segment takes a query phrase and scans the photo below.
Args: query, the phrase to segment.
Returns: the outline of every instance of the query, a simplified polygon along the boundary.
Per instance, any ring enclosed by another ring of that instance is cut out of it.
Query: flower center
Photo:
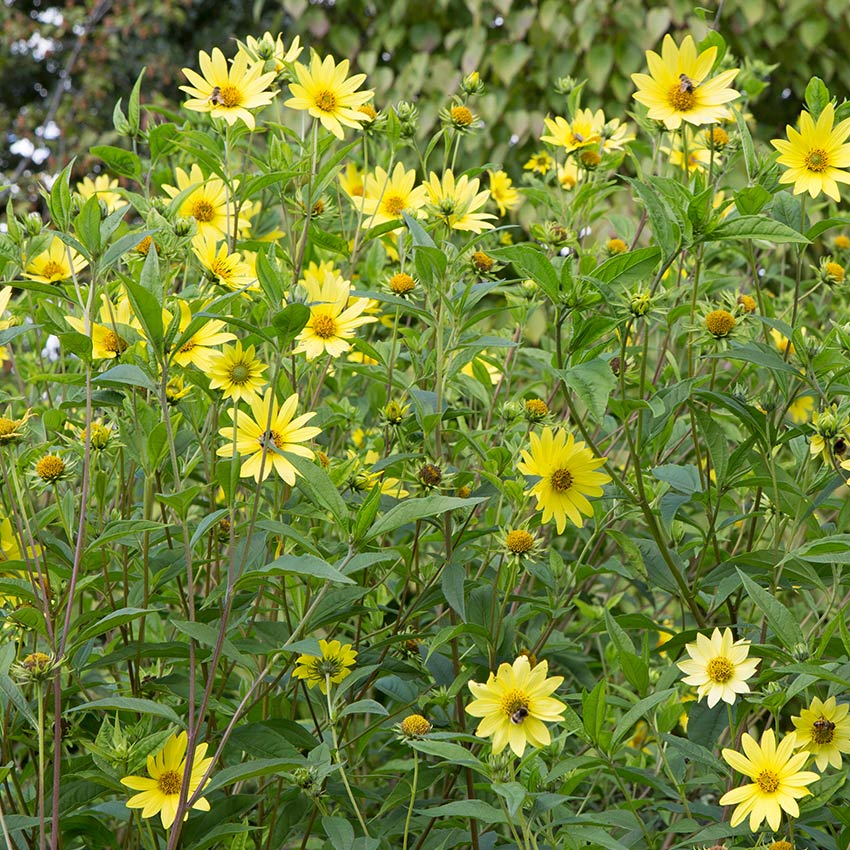
[[[336,335],[336,324],[333,318],[327,315],[320,315],[313,321],[313,331],[320,339],[328,339]]]
[[[822,716],[812,724],[811,738],[813,743],[820,744],[827,744],[832,742],[834,737],[835,724]]]
[[[259,443],[262,448],[265,448],[273,446],[278,449],[281,449],[283,444],[283,440],[280,434],[274,430],[267,430],[259,437]]]
[[[521,529],[511,530],[506,536],[505,542],[509,551],[514,554],[526,554],[534,547],[534,538],[528,531]]]
[[[693,82],[683,73],[680,77],[680,82],[671,88],[668,96],[668,100],[673,109],[679,112],[687,112],[693,109],[696,103],[695,86]]]
[[[45,455],[36,463],[36,472],[42,480],[49,482],[57,480],[62,477],[65,471],[65,463],[61,458],[55,455]]]
[[[158,788],[163,794],[170,795],[174,795],[179,793],[181,785],[181,778],[177,771],[171,770],[167,770],[162,773],[157,780]]]
[[[807,169],[812,172],[821,173],[825,171],[829,166],[829,155],[824,149],[818,148],[813,148],[806,154],[804,162]]]
[[[734,666],[728,658],[721,656],[710,659],[706,667],[706,673],[711,680],[720,684],[725,684],[733,678],[734,672]]]
[[[405,273],[398,273],[390,279],[389,285],[392,292],[399,295],[403,295],[413,290],[415,286],[415,282],[411,276]]]
[[[103,347],[108,351],[113,353],[117,356],[121,354],[129,347],[127,342],[121,338],[118,334],[111,330],[107,330],[103,337]]]
[[[316,673],[323,681],[327,676],[332,680],[343,672],[344,666],[339,658],[334,657],[330,658],[323,657],[316,660],[314,667]]]
[[[326,89],[319,91],[315,97],[315,104],[318,109],[324,112],[331,113],[335,111],[337,104],[337,99],[334,93]]]
[[[392,216],[400,216],[402,212],[406,209],[405,199],[399,195],[389,195],[384,198],[382,206],[385,213]]]
[[[8,436],[16,431],[18,423],[5,417],[0,417],[0,437]]]
[[[244,363],[237,363],[232,366],[230,374],[230,379],[233,384],[244,384],[248,382],[251,376],[250,368]]]
[[[66,276],[65,268],[58,262],[51,260],[44,264],[42,272],[43,276],[49,278],[57,277],[61,278]]]
[[[551,474],[550,482],[553,489],[558,492],[566,492],[573,486],[573,476],[571,472],[566,469],[557,469]]]
[[[761,791],[766,794],[772,794],[776,792],[780,784],[780,780],[776,773],[770,770],[763,770],[756,778],[756,783]]]
[[[728,336],[736,326],[736,321],[733,315],[725,310],[716,310],[710,312],[705,318],[706,329],[714,336],[719,338]]]
[[[212,221],[215,216],[215,209],[212,203],[206,199],[202,198],[195,201],[192,205],[192,216],[199,222],[206,223]]]
[[[236,87],[232,85],[225,85],[220,87],[218,94],[218,100],[220,105],[226,108],[234,108],[240,106],[243,101],[242,92]]]
[[[514,689],[505,693],[501,701],[501,707],[503,712],[512,722],[518,725],[522,723],[529,715],[529,701],[527,696],[524,692]]]
[[[196,347],[197,343],[190,339],[185,344],[180,347],[180,353],[187,353],[191,351]]]

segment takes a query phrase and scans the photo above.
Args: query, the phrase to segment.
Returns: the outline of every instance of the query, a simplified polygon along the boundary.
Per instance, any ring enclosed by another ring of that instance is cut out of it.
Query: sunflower
[[[351,668],[356,662],[357,651],[353,650],[351,644],[342,644],[337,640],[329,641],[323,639],[319,641],[321,656],[303,654],[298,657],[293,673],[294,677],[304,680],[309,688],[318,685],[322,694],[328,694],[328,683],[339,684],[351,673]]]
[[[513,187],[511,178],[502,170],[494,171],[488,169],[489,181],[489,187],[492,200],[498,205],[500,216],[504,216],[508,211],[516,209],[521,204],[522,199],[517,189]]]
[[[837,705],[835,697],[831,696],[824,702],[815,696],[809,708],[801,710],[800,715],[791,717],[796,733],[796,747],[800,748],[814,756],[818,770],[823,772],[829,764],[840,770],[842,766],[842,753],[850,753],[850,720],[847,703]]]
[[[92,359],[117,359],[130,347],[132,339],[141,332],[141,326],[132,309],[128,297],[124,296],[113,304],[105,294],[101,297],[101,306],[98,316],[100,322],[90,322],[90,337],[92,341]],[[64,316],[69,325],[82,335],[86,333],[84,320],[71,316]]]
[[[228,251],[226,241],[218,245],[219,235],[199,232],[192,240],[192,250],[206,271],[206,276],[211,280],[232,290],[246,290],[257,289],[256,276],[249,263],[245,261],[240,253]]]
[[[142,809],[142,817],[149,818],[159,813],[163,827],[169,829],[175,820],[186,767],[187,733],[173,733],[157,756],[148,756],[147,765],[148,777],[138,776],[128,776],[121,779],[121,783],[130,789],[141,792],[130,798],[125,805],[131,809]],[[196,748],[186,791],[187,801],[197,791],[205,774],[214,760],[205,756],[208,745],[202,742]],[[210,811],[210,805],[204,797],[199,797],[192,805],[195,810]]]
[[[79,253],[65,244],[58,236],[54,236],[48,248],[30,260],[26,267],[23,276],[29,279],[46,283],[53,283],[66,280],[75,276],[87,267],[88,263]]]
[[[108,212],[114,212],[122,202],[122,196],[113,190],[119,188],[118,180],[110,177],[104,173],[92,179],[88,176],[76,184],[76,190],[85,201],[95,195],[106,204]]]
[[[811,197],[815,198],[822,192],[835,201],[841,201],[837,183],[850,183],[850,172],[843,170],[850,166],[850,143],[846,142],[850,134],[850,117],[834,125],[835,113],[833,105],[829,102],[815,122],[810,113],[803,111],[799,119],[799,132],[790,126],[786,126],[787,139],[775,139],[770,142],[780,153],[777,162],[786,168],[780,179],[780,184],[794,183],[794,195],[808,191]]]
[[[293,394],[280,406],[274,397],[273,391],[270,387],[262,398],[256,394],[248,400],[253,418],[241,412],[237,408],[226,410],[233,424],[220,430],[219,434],[228,441],[217,450],[217,456],[231,458],[235,450],[241,456],[247,456],[240,469],[240,477],[253,476],[258,483],[269,475],[273,468],[289,486],[294,485],[298,472],[285,455],[290,454],[308,458],[313,458],[313,451],[300,444],[320,434],[321,428],[305,424],[316,415],[313,411],[292,419],[298,404],[298,394]]]
[[[694,125],[717,123],[724,121],[728,110],[725,105],[741,95],[729,86],[738,73],[738,69],[728,70],[706,80],[715,62],[718,47],[713,46],[698,54],[692,36],[686,36],[679,48],[668,33],[663,40],[661,56],[652,51],[645,52],[650,74],[632,74],[632,79],[639,90],[632,97],[649,108],[648,118],[663,122],[668,130],[677,130],[684,121]]]
[[[195,218],[199,234],[217,239],[223,239],[237,227],[250,226],[250,222],[236,221],[234,207],[227,199],[227,193],[223,180],[215,177],[205,178],[200,166],[194,163],[188,174],[179,166],[175,171],[177,186],[163,185],[163,189],[169,197],[174,198],[188,189],[192,189],[183,199],[178,211],[179,216]]]
[[[602,140],[601,132],[605,122],[603,112],[599,109],[595,116],[590,109],[578,109],[571,123],[559,116],[553,119],[545,118],[544,122],[550,134],[542,136],[540,140],[556,146],[562,147],[568,152],[584,147],[597,144]]]
[[[416,216],[418,211],[426,204],[428,195],[426,188],[420,185],[416,188],[416,173],[414,169],[408,170],[399,162],[395,167],[391,176],[383,169],[379,167],[365,178],[362,199],[356,201],[357,206],[366,216],[372,216],[367,225],[371,227],[392,221],[400,221],[404,212]]]
[[[563,676],[547,678],[548,662],[544,660],[532,667],[527,655],[519,655],[512,664],[502,662],[495,675],[491,672],[486,683],[468,682],[469,688],[475,698],[466,708],[466,712],[474,717],[482,718],[475,732],[479,737],[493,737],[493,753],[498,755],[508,744],[517,757],[521,757],[528,743],[537,748],[548,745],[551,740],[550,733],[544,723],[561,721],[566,706],[550,695],[563,683]]]
[[[755,782],[730,790],[719,799],[720,805],[736,805],[730,824],[733,828],[749,817],[749,829],[755,833],[765,818],[773,832],[779,829],[782,811],[794,817],[799,817],[799,808],[796,800],[810,794],[806,787],[819,778],[817,773],[801,770],[808,757],[807,751],[792,755],[796,742],[796,734],[792,732],[785,736],[777,747],[773,729],[764,732],[759,745],[748,733],[744,733],[741,742],[745,755],[728,748],[722,750],[723,759],[735,769]]]
[[[747,693],[751,690],[745,681],[754,675],[760,659],[748,659],[750,642],[743,639],[734,641],[731,629],[727,628],[722,634],[716,627],[710,638],[698,633],[696,642],[684,646],[691,659],[678,662],[677,666],[687,675],[683,682],[697,687],[698,699],[708,696],[708,705],[711,709],[721,700],[732,705],[738,694]]]
[[[425,185],[429,193],[432,214],[453,229],[478,233],[495,227],[488,219],[497,218],[493,214],[481,212],[490,196],[490,192],[486,190],[479,192],[479,182],[477,178],[471,180],[464,174],[456,180],[453,172],[449,169],[440,177],[432,171]]]
[[[210,389],[222,389],[224,397],[233,399],[237,404],[239,400],[250,401],[262,388],[267,380],[262,376],[268,366],[256,358],[253,344],[243,351],[242,343],[239,339],[234,346],[224,345],[222,351],[214,354],[208,370],[210,378]]]
[[[580,529],[583,525],[582,513],[592,517],[593,510],[586,496],[598,497],[603,494],[602,486],[612,480],[606,473],[593,471],[605,463],[606,458],[595,457],[583,441],[575,442],[574,436],[561,429],[554,432],[546,426],[539,437],[535,432],[530,434],[530,451],[522,450],[518,470],[527,475],[536,476],[540,479],[527,492],[536,497],[538,508],[543,510],[542,522],[547,522],[554,517],[558,533],[563,533],[567,518]]]
[[[350,63],[346,58],[337,65],[332,56],[326,56],[323,62],[314,52],[309,67],[297,62],[294,67],[298,82],[289,85],[292,96],[284,105],[297,110],[306,110],[313,117],[319,119],[324,127],[340,139],[344,138],[343,125],[359,129],[362,122],[369,120],[369,116],[358,109],[373,97],[374,92],[370,90],[356,91],[366,78],[366,74],[356,74],[346,80]]]
[[[332,357],[337,357],[351,348],[347,340],[352,338],[356,329],[362,325],[376,321],[375,317],[362,315],[371,305],[369,299],[357,298],[350,302],[350,283],[335,274],[327,271],[321,283],[313,283],[307,286],[310,310],[310,318],[302,331],[296,339],[299,343],[294,353],[304,352],[309,361],[326,352]]]
[[[263,73],[263,63],[251,63],[247,53],[238,51],[229,68],[220,48],[213,48],[211,56],[204,51],[199,51],[199,63],[203,76],[189,68],[183,68],[182,72],[192,85],[179,87],[191,97],[183,106],[193,111],[211,114],[212,118],[222,118],[231,126],[239,119],[252,131],[255,127],[255,119],[250,110],[270,104],[275,94],[269,87],[276,76],[276,72]]]
[[[209,320],[200,326],[172,355],[173,360],[182,367],[186,367],[191,364],[209,374],[218,353],[213,347],[235,340],[236,336],[232,333],[224,330],[225,322],[220,320]],[[179,301],[180,314],[178,336],[182,336],[191,323],[193,318],[189,305],[184,301]],[[167,319],[164,323],[167,327],[171,320],[170,314],[166,313]]]

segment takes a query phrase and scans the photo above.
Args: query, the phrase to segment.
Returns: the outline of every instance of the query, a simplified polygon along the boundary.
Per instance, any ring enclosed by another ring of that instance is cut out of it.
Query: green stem
[[[414,760],[414,766],[412,783],[411,788],[411,794],[405,822],[403,838],[403,845],[402,850],[407,850],[411,819],[416,797],[417,786],[418,782],[418,753],[415,749],[413,752]]]

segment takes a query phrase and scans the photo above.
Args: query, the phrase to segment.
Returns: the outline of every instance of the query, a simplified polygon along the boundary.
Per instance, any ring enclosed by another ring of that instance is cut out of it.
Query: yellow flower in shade
[[[598,110],[596,120],[594,114],[588,109],[578,109],[571,123],[559,116],[553,119],[545,118],[544,122],[550,133],[541,137],[541,141],[563,148],[568,152],[587,146],[598,144],[601,140],[601,131],[604,124],[604,117],[602,111]]]
[[[850,753],[850,721],[848,704],[837,705],[833,695],[823,702],[815,696],[809,708],[801,710],[800,715],[791,717],[796,733],[796,747],[814,755],[818,770],[822,772],[830,765],[840,770],[842,766],[842,754]]]
[[[603,124],[600,130],[602,137],[602,152],[607,153],[621,150],[629,143],[635,140],[635,134],[630,132],[628,125],[621,123],[619,119],[614,119]]]
[[[359,210],[360,199],[364,194],[365,185],[363,171],[358,168],[356,164],[350,162],[346,164],[345,169],[337,175],[340,186],[344,193],[353,199],[356,199]]]
[[[593,509],[586,496],[598,497],[603,494],[603,485],[612,480],[606,473],[594,471],[605,463],[606,458],[595,457],[583,441],[576,442],[573,435],[560,428],[554,432],[547,426],[539,436],[535,433],[530,434],[530,451],[521,450],[521,460],[516,466],[521,473],[540,478],[527,492],[536,497],[538,509],[543,511],[542,522],[548,522],[554,517],[558,533],[563,533],[567,518],[580,529],[583,525],[582,513],[592,517]]]
[[[313,117],[319,119],[324,127],[340,139],[344,138],[343,126],[359,128],[362,122],[369,120],[369,116],[358,109],[373,97],[374,92],[370,90],[356,91],[366,79],[366,74],[357,74],[347,79],[350,63],[346,58],[337,65],[330,55],[322,61],[314,52],[309,67],[297,62],[294,67],[298,81],[289,85],[292,96],[284,105],[297,110],[306,110]]]
[[[339,640],[328,641],[322,638],[319,642],[321,656],[303,654],[298,657],[293,673],[294,677],[304,680],[310,689],[317,685],[323,694],[328,694],[328,684],[339,684],[351,673],[351,669],[356,663],[357,651],[353,650],[351,644],[341,644]]]
[[[308,360],[316,359],[325,351],[332,357],[337,357],[350,349],[349,339],[353,338],[356,328],[377,320],[372,316],[361,315],[371,306],[368,298],[356,298],[349,303],[350,282],[328,272],[322,284],[308,287],[310,317],[306,325],[297,338],[298,344],[295,353],[304,352]]]
[[[571,191],[581,179],[582,173],[573,159],[569,159],[562,165],[558,163],[557,170],[557,179],[563,189],[567,191]]]
[[[815,399],[811,396],[807,395],[803,395],[797,397],[788,407],[787,412],[794,424],[802,424],[810,421],[815,407]]]
[[[521,204],[522,199],[517,189],[513,187],[511,178],[502,170],[496,171],[488,170],[490,195],[492,199],[498,206],[500,216],[504,216],[509,211],[516,209]]]
[[[470,180],[464,174],[456,180],[452,170],[446,170],[441,178],[432,171],[425,185],[428,190],[432,214],[453,229],[478,233],[495,227],[489,220],[497,217],[492,214],[477,211],[484,208],[491,193],[486,190],[479,192],[479,182],[477,178]]]
[[[492,385],[497,384],[502,377],[503,373],[500,369],[487,359],[487,352],[483,351],[481,356],[474,357],[462,367],[461,374],[467,375],[468,377],[475,378],[475,369],[474,364],[478,364],[485,369]]]
[[[214,347],[235,340],[236,336],[232,333],[224,330],[226,322],[219,320],[209,320],[200,326],[172,355],[174,362],[183,367],[193,365],[209,374],[218,353]],[[178,330],[178,339],[187,330],[193,318],[189,305],[184,301],[179,301],[180,314]],[[167,327],[171,320],[171,316],[166,312],[164,319],[164,323]]]
[[[746,680],[754,675],[760,659],[748,657],[750,642],[743,639],[735,641],[731,629],[727,628],[722,634],[716,627],[710,638],[698,633],[696,642],[684,646],[691,659],[678,662],[677,667],[688,675],[682,680],[687,684],[697,687],[698,700],[707,695],[709,708],[713,707],[721,700],[732,705],[738,694],[749,693],[750,689]]]
[[[524,170],[529,170],[533,173],[537,173],[544,175],[554,168],[555,162],[547,151],[544,150],[534,153],[523,166]]]
[[[65,244],[58,236],[54,236],[48,248],[30,260],[26,267],[23,276],[29,279],[45,283],[53,283],[66,280],[75,276],[87,267],[88,263],[79,253]]]
[[[694,133],[690,132],[686,128],[687,144],[687,166],[690,174],[698,170],[703,171],[708,169],[712,156],[710,149],[703,144]],[[671,165],[678,169],[683,169],[685,156],[681,136],[675,135],[672,139],[672,145],[661,145],[661,151],[667,155]],[[715,155],[715,166],[719,161],[719,157]]]
[[[300,444],[322,433],[320,428],[305,424],[316,415],[313,411],[294,418],[298,403],[298,394],[293,394],[280,406],[274,397],[273,390],[268,388],[263,398],[255,394],[248,399],[252,415],[245,414],[237,408],[226,410],[233,424],[221,429],[218,433],[228,441],[216,451],[219,457],[233,457],[234,445],[238,455],[246,457],[240,469],[240,477],[253,477],[258,483],[268,477],[273,468],[289,486],[294,485],[298,471],[287,458],[287,454],[308,458],[314,457],[312,450]]]
[[[282,34],[278,34],[276,38],[267,30],[260,40],[248,35],[244,43],[237,42],[241,51],[247,54],[248,58],[251,62],[258,62],[262,63],[271,62],[274,71],[277,75],[286,68],[286,66],[296,61],[302,52],[299,36],[295,36],[289,47],[285,47]]]
[[[241,339],[234,346],[224,345],[221,352],[214,354],[208,370],[211,389],[221,389],[225,398],[230,398],[237,402],[241,400],[250,401],[262,388],[267,380],[262,376],[268,366],[256,358],[254,345],[243,350]]]
[[[223,53],[219,48],[213,48],[212,53],[199,52],[199,64],[202,75],[189,68],[183,68],[182,72],[191,84],[179,87],[191,97],[182,105],[193,111],[210,114],[214,118],[222,118],[231,126],[239,119],[251,129],[255,129],[255,120],[251,110],[270,104],[276,92],[269,89],[275,77],[276,72],[263,73],[263,63],[251,63],[247,53],[238,51],[229,68]]]
[[[779,179],[782,184],[794,184],[794,194],[808,192],[813,199],[823,192],[837,202],[841,200],[837,183],[850,183],[850,172],[843,170],[850,166],[850,145],[846,142],[850,134],[850,119],[845,119],[834,126],[835,111],[831,102],[822,111],[816,123],[808,112],[802,111],[799,120],[799,132],[787,124],[786,129],[787,139],[775,139],[770,142],[780,153],[777,162],[787,168]]]
[[[148,818],[159,814],[164,828],[169,829],[175,820],[186,767],[187,733],[173,733],[157,756],[148,756],[147,765],[148,777],[138,776],[128,776],[121,779],[121,783],[132,790],[140,792],[127,801],[126,806],[131,809],[142,809],[142,818]],[[208,747],[207,743],[200,743],[196,748],[191,768],[186,795],[187,801],[197,791],[205,774],[213,762],[213,758],[204,758]],[[210,805],[204,797],[199,797],[191,806],[200,811],[210,811]]]
[[[797,800],[812,793],[805,787],[819,779],[817,773],[801,770],[809,756],[807,752],[792,754],[797,742],[795,732],[788,733],[777,746],[774,732],[771,728],[763,733],[760,744],[746,732],[742,737],[743,754],[728,748],[722,750],[723,759],[736,771],[752,779],[752,783],[730,790],[719,799],[720,805],[736,805],[729,825],[735,827],[749,817],[749,829],[755,833],[765,818],[774,832],[779,829],[783,810],[794,818],[800,816]]]
[[[114,212],[122,202],[122,196],[113,190],[119,188],[118,180],[110,177],[104,173],[92,179],[88,176],[76,184],[76,191],[86,200],[94,195],[105,203],[109,212]]]
[[[717,123],[725,120],[727,109],[724,105],[740,97],[739,93],[728,86],[738,74],[738,69],[727,70],[707,80],[716,58],[717,47],[713,46],[698,54],[692,36],[686,36],[679,48],[669,34],[664,37],[661,56],[651,50],[646,52],[649,74],[631,74],[632,79],[639,90],[632,97],[648,108],[648,118],[663,122],[668,130],[678,129],[684,121],[694,125]]]
[[[790,356],[795,355],[795,348],[792,342],[780,331],[776,328],[770,328],[770,335],[773,342],[780,354],[784,356],[786,353]],[[805,334],[805,329],[801,329],[801,333]]]
[[[0,523],[0,560],[5,561],[15,561],[23,559],[19,543],[13,529],[10,518],[4,517]]]
[[[468,714],[481,719],[475,733],[479,737],[493,737],[493,754],[498,754],[508,745],[517,757],[522,757],[527,746],[540,747],[548,745],[552,739],[545,723],[562,721],[565,705],[550,695],[563,683],[563,677],[558,676],[547,678],[548,662],[544,660],[532,667],[527,655],[519,655],[512,664],[502,662],[495,675],[491,672],[486,683],[468,682],[469,688],[475,699],[465,708]]]
[[[222,239],[239,227],[250,227],[250,221],[236,221],[234,206],[227,201],[227,192],[223,181],[216,177],[205,178],[199,165],[193,164],[188,174],[179,166],[175,171],[177,186],[163,185],[163,189],[169,197],[174,198],[190,187],[194,188],[184,197],[177,214],[184,217],[192,217],[196,220],[199,234],[217,239]]]
[[[13,286],[8,286],[0,288],[0,316],[5,314],[14,290]],[[8,360],[8,348],[4,345],[0,347],[0,366]],[[14,319],[10,318],[0,320],[0,331],[6,330],[13,325]]]
[[[99,322],[92,322],[90,326],[90,337],[92,341],[92,359],[114,359],[120,357],[129,347],[134,335],[141,333],[141,326],[133,312],[128,297],[124,296],[113,304],[104,293],[101,300],[101,307],[98,314]],[[82,335],[86,333],[84,320],[71,316],[64,316],[69,325]]]
[[[220,245],[217,235],[199,232],[192,240],[193,251],[206,271],[207,275],[211,280],[232,290],[254,290],[259,288],[256,281],[256,275],[249,263],[245,262],[239,252],[228,253],[226,242],[222,241]]]
[[[356,201],[357,210],[362,210],[364,214],[371,217],[367,225],[371,227],[392,221],[400,221],[404,212],[415,216],[427,201],[428,194],[424,186],[416,186],[416,172],[412,169],[408,171],[400,161],[395,166],[391,176],[383,169],[379,167],[365,178],[363,198]]]

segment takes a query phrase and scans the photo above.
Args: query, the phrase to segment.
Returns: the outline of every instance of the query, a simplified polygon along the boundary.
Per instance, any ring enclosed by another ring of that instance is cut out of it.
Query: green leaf
[[[333,850],[352,850],[355,837],[354,830],[350,823],[344,818],[338,817],[322,816],[322,825],[329,842]]]
[[[132,249],[147,236],[155,232],[151,230],[143,230],[133,232],[125,235],[117,240],[107,248],[101,261],[101,269],[105,270],[113,265],[126,253]]]
[[[205,790],[206,796],[216,790],[250,779],[262,776],[281,775],[297,767],[303,767],[305,763],[302,757],[285,759],[267,759],[253,760],[226,768],[213,774],[209,784]]]
[[[87,362],[91,360],[93,347],[92,340],[89,336],[75,331],[70,331],[58,334],[62,350],[68,353],[76,355],[81,359]]]
[[[600,742],[600,735],[605,722],[606,708],[606,681],[600,680],[591,692],[582,694],[582,716],[584,730],[592,741],[598,746]]]
[[[411,235],[414,247],[427,247],[436,248],[434,241],[424,229],[417,219],[411,216],[407,212],[403,212],[402,217]]]
[[[560,285],[560,277],[552,263],[540,249],[527,245],[518,245],[505,248],[496,249],[489,251],[490,255],[502,262],[511,263],[516,269],[520,276],[534,281],[541,290],[553,303],[557,304]]]
[[[176,725],[183,726],[184,724],[180,717],[169,707],[158,702],[146,699],[116,696],[91,701],[65,709],[66,713],[94,710],[113,711],[127,711],[142,714],[148,714],[165,718]]]
[[[465,587],[466,571],[463,563],[452,561],[444,567],[441,577],[441,586],[445,599],[453,610],[464,620],[466,619],[465,594],[464,593]]]
[[[385,716],[389,715],[388,710],[382,705],[374,700],[368,699],[363,699],[346,705],[339,715],[340,717],[352,714],[375,714]]]
[[[657,267],[661,258],[661,250],[656,247],[648,247],[610,257],[602,263],[591,273],[592,277],[605,283],[621,286],[640,280],[646,280],[654,271]]]
[[[310,308],[303,304],[293,303],[288,305],[273,316],[272,323],[278,334],[279,341],[282,349],[287,349],[309,321],[311,314]]]
[[[94,624],[88,627],[76,638],[76,642],[81,643],[91,638],[105,633],[126,623],[152,612],[155,609],[148,609],[132,608],[128,607],[111,612]]]
[[[91,154],[102,159],[113,172],[119,175],[137,180],[141,180],[142,172],[141,160],[136,154],[118,147],[107,145],[98,145],[90,149]]]
[[[162,350],[164,331],[162,305],[162,299],[143,286],[127,278],[124,283],[131,305],[143,328],[145,334],[149,341],[158,351]],[[151,246],[145,265],[151,256],[155,256],[155,248]]]
[[[98,256],[100,252],[100,236],[101,210],[97,195],[91,195],[85,202],[74,220],[75,232],[91,257]]]
[[[237,584],[243,584],[262,575],[278,575],[291,574],[344,584],[356,584],[353,580],[322,559],[309,554],[299,555],[290,554],[279,557],[274,561],[262,567],[248,571],[243,576]]]
[[[13,704],[19,712],[36,731],[38,730],[38,722],[27,701],[17,684],[6,673],[0,672],[0,696],[3,696]]]
[[[763,613],[774,632],[783,645],[789,652],[793,652],[797,644],[805,644],[805,640],[797,618],[770,593],[763,589],[741,570],[736,570],[749,597]]]
[[[319,466],[308,459],[293,455],[286,455],[287,459],[301,475],[297,480],[297,486],[313,504],[331,513],[342,531],[347,533],[349,526],[349,517],[348,508],[339,492],[325,471]]]
[[[98,375],[92,379],[92,384],[107,386],[134,386],[143,388],[155,393],[157,388],[151,377],[144,372],[139,366],[132,364],[119,364]]]
[[[772,198],[772,194],[761,186],[757,185],[744,188],[735,193],[734,199],[737,210],[741,216],[751,216],[759,213]]]
[[[669,484],[676,490],[685,494],[692,494],[702,491],[698,468],[691,464],[684,465],[666,464],[652,468],[652,473],[656,478]]]
[[[616,386],[617,381],[609,362],[600,358],[595,359],[569,368],[558,373],[566,385],[573,391],[586,407],[589,414],[597,422],[601,422],[605,414],[610,395]]]
[[[669,258],[677,251],[682,239],[681,229],[669,205],[655,189],[643,179],[623,177],[631,186],[644,205],[654,237],[660,248],[664,258]]]
[[[740,138],[747,177],[747,181],[752,181],[754,176],[758,170],[758,162],[751,134],[745,118],[740,110],[732,108]]]
[[[705,234],[702,240],[706,242],[749,239],[757,239],[767,241],[775,244],[792,243],[805,244],[810,241],[802,234],[788,226],[765,216],[740,216],[726,220],[713,230]]]
[[[615,728],[612,739],[612,746],[619,745],[637,721],[645,716],[651,709],[667,700],[676,693],[676,688],[671,688],[653,694],[641,700],[626,712],[620,719]]]
[[[407,499],[391,509],[374,524],[367,535],[366,540],[372,540],[394,530],[422,519],[438,516],[448,511],[471,507],[487,500],[487,497],[462,498],[432,495],[427,497]]]
[[[814,121],[816,122],[824,108],[830,103],[831,98],[828,90],[824,82],[818,76],[813,76],[810,80],[806,87],[804,97],[806,105]]]
[[[501,810],[482,800],[473,799],[452,802],[425,809],[418,809],[419,812],[433,818],[451,817],[456,816],[478,820],[488,824],[505,823],[505,816]]]
[[[174,626],[177,630],[203,645],[213,649],[217,645],[220,630],[218,624],[214,626],[204,623],[169,619],[169,624]],[[222,654],[239,665],[253,670],[256,666],[252,658],[239,652],[229,639],[225,637],[222,643]]]
[[[488,768],[466,748],[458,744],[446,741],[432,740],[424,740],[411,740],[410,745],[415,749],[425,754],[434,756],[446,763],[462,767],[469,767],[483,773]]]

